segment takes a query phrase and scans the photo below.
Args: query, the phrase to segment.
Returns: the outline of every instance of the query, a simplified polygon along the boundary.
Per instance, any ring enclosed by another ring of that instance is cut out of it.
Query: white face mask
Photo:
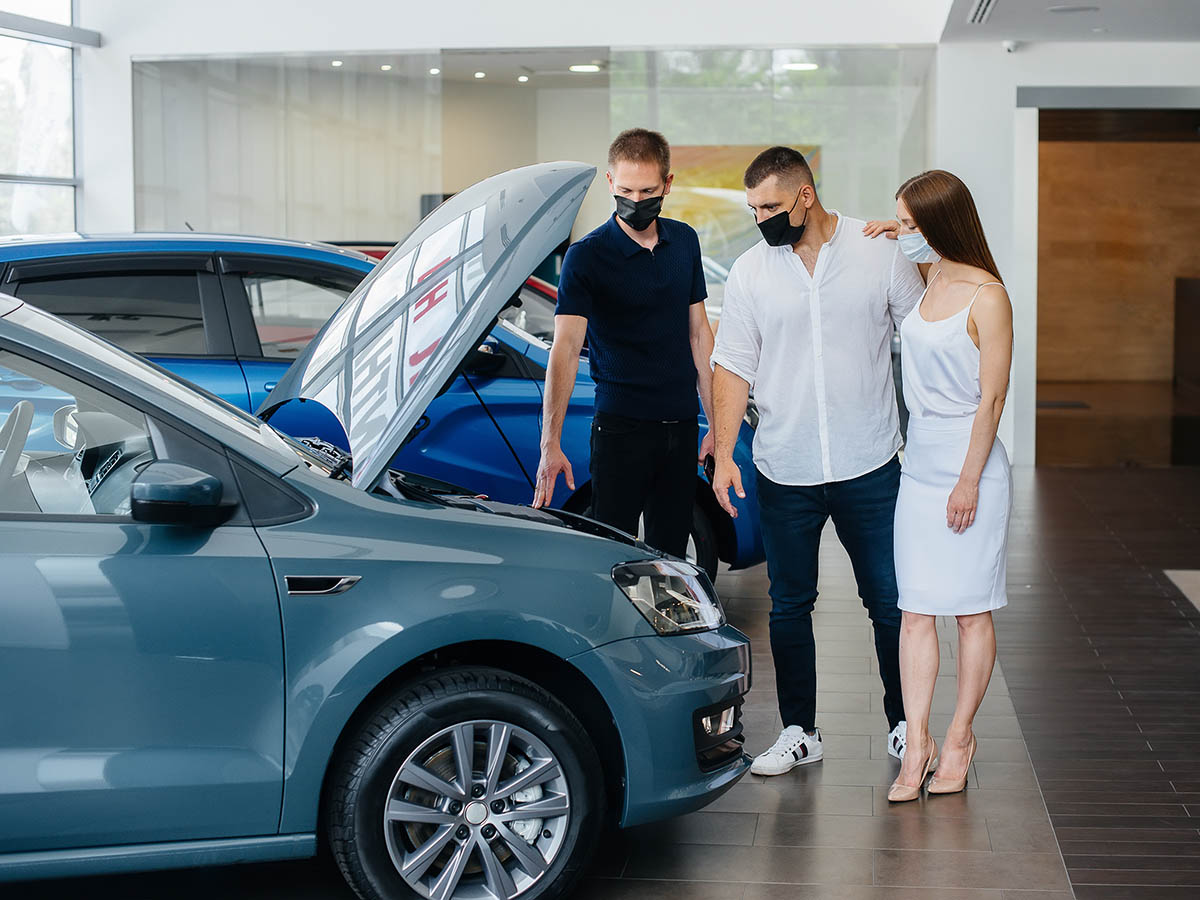
[[[911,260],[916,263],[929,263],[936,262],[939,258],[938,254],[933,250],[920,231],[899,235],[898,239],[901,251]]]

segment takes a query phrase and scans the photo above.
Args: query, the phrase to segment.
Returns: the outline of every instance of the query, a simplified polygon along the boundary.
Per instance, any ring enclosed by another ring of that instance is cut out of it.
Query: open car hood
[[[346,432],[353,461],[353,485],[371,490],[427,407],[487,327],[541,261],[568,237],[596,169],[583,163],[559,162],[519,168],[487,179],[453,196],[427,216],[406,239],[397,245],[347,299],[279,381],[257,412],[264,417],[288,400],[303,399],[318,401],[336,415]]]

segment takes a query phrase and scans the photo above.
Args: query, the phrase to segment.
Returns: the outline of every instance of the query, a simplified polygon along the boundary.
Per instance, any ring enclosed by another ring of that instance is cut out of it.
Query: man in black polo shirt
[[[607,178],[616,202],[616,215],[570,247],[563,262],[544,402],[541,457],[533,506],[549,505],[560,472],[571,490],[576,489],[571,466],[560,446],[562,425],[576,377],[580,352],[586,335],[596,400],[591,439],[592,516],[629,533],[637,533],[639,515],[644,517],[646,543],[681,558],[686,551],[694,497],[697,460],[697,394],[710,415],[712,333],[703,302],[706,296],[698,237],[690,225],[658,216],[671,184],[669,145],[660,133],[635,128],[619,134],[609,149]],[[700,460],[713,451],[710,433],[699,449]]]

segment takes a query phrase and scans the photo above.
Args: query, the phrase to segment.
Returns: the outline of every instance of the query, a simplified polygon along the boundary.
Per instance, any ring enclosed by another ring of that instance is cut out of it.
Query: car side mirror
[[[223,485],[220,479],[187,465],[163,460],[150,462],[134,479],[131,486],[131,509],[133,520],[145,523],[179,525],[206,528],[214,527],[229,519],[237,504],[222,503]]]
[[[466,359],[464,367],[467,372],[484,376],[492,376],[499,372],[505,365],[506,357],[502,351],[497,349],[491,342],[485,342],[476,347]]]

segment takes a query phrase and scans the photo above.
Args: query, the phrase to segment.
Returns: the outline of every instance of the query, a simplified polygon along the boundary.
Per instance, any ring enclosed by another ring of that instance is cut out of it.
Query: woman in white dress
[[[897,223],[876,226],[876,233],[892,229],[906,255],[920,264],[928,286],[921,300],[901,326],[903,393],[910,415],[895,522],[895,562],[902,622],[900,648],[903,698],[907,717],[907,746],[900,772],[887,797],[894,802],[917,799],[929,771],[928,793],[954,793],[963,790],[978,743],[971,727],[992,675],[996,650],[991,612],[1006,605],[1006,552],[1011,501],[1011,466],[996,433],[1006,397],[1012,353],[1012,308],[985,238],[971,194],[961,179],[938,169],[911,178],[897,191]],[[937,616],[955,616],[958,628],[957,707],[939,752],[927,726],[939,665],[939,644],[935,624]]]

